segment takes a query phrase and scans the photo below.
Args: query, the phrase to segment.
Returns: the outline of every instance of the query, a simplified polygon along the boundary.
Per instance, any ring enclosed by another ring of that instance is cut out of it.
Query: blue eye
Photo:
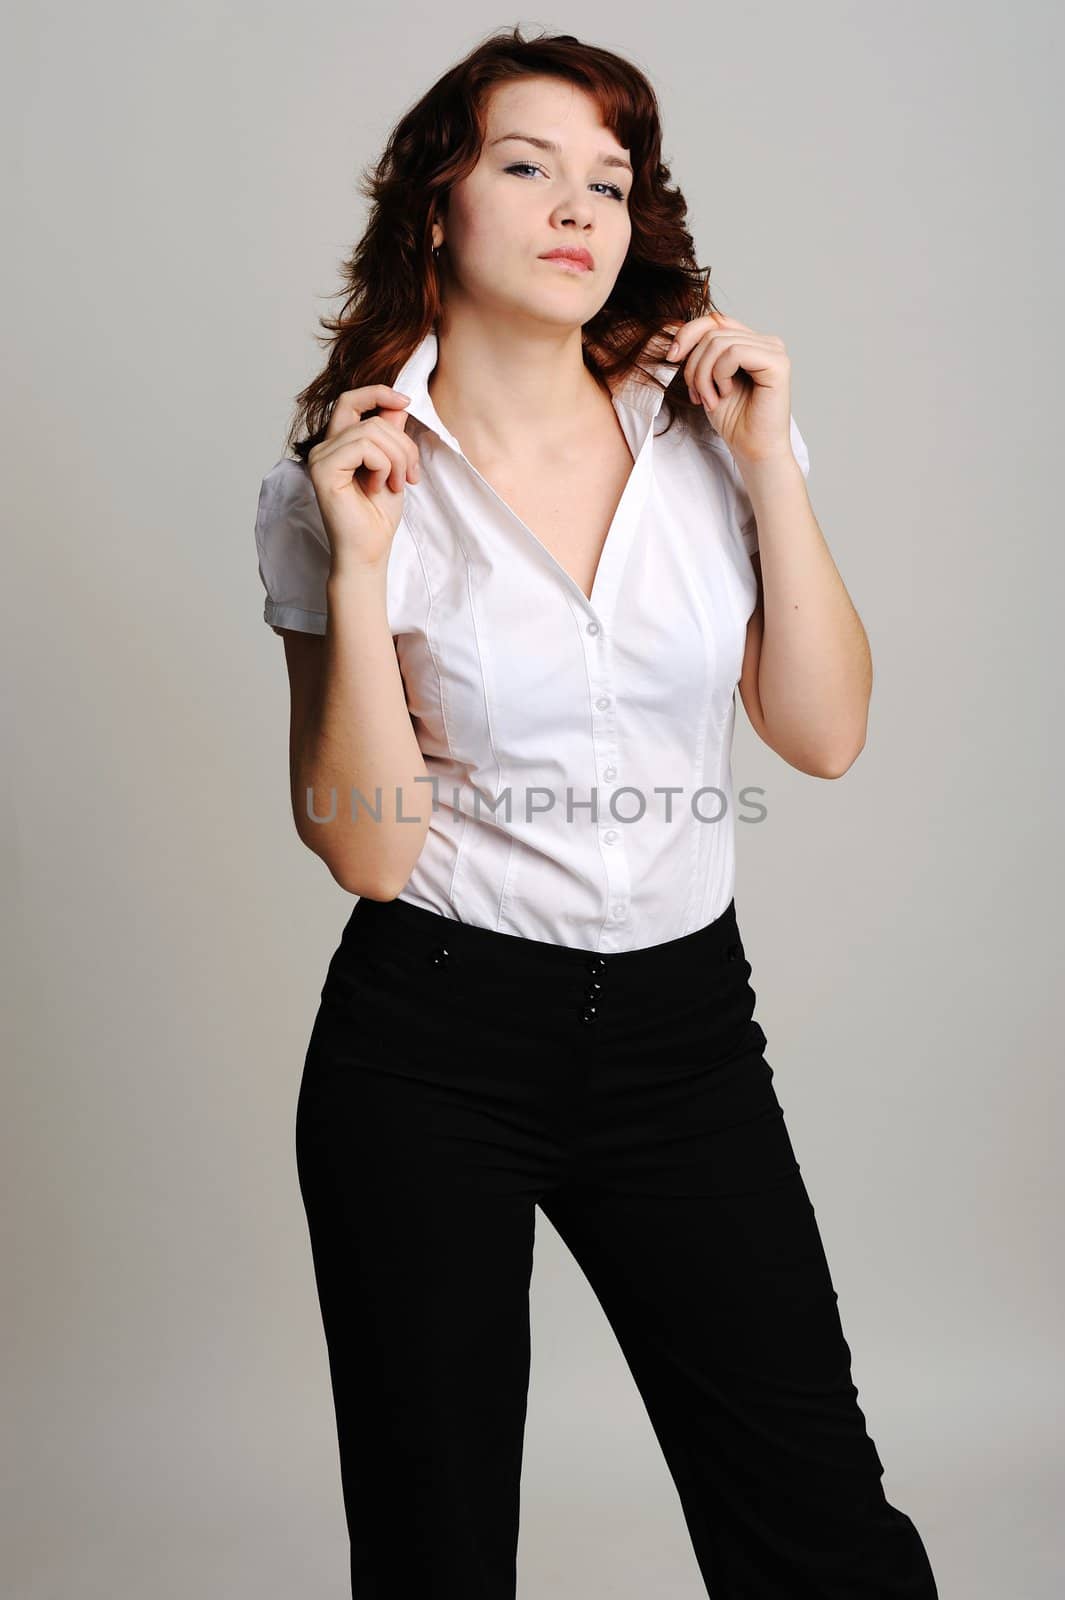
[[[605,181],[592,186],[609,190],[617,201],[623,201],[625,197],[623,190],[616,184]],[[532,171],[542,171],[543,169],[530,162],[521,162],[510,165],[504,170],[509,173],[526,169]]]

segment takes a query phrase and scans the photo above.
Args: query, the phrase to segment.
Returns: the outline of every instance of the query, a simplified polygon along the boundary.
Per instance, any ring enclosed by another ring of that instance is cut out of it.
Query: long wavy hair
[[[604,383],[633,375],[666,391],[670,427],[678,408],[702,412],[690,399],[679,368],[666,385],[638,363],[645,349],[661,360],[670,341],[662,325],[687,321],[716,309],[709,290],[710,267],[699,269],[687,225],[687,203],[661,159],[661,124],[656,94],[644,74],[619,55],[564,34],[524,39],[518,26],[490,34],[438,80],[398,121],[376,165],[364,173],[359,189],[371,203],[368,225],[342,269],[344,301],[338,316],[318,318],[326,333],[315,337],[329,349],[325,368],[296,396],[296,411],[284,446],[303,460],[324,435],[333,405],[344,391],[374,383],[391,383],[417,345],[434,326],[443,303],[440,274],[431,247],[433,220],[446,213],[447,194],[478,162],[486,129],[486,100],[495,85],[523,76],[553,76],[581,86],[595,98],[604,124],[630,152],[633,176],[629,202],[631,229],[630,247],[607,302],[581,330],[586,365]]]

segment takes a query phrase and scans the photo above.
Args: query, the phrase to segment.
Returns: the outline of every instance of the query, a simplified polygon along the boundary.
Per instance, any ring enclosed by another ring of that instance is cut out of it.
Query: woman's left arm
[[[802,470],[794,457],[740,470],[756,516],[759,548],[752,558],[758,583],[758,599],[750,620],[739,687],[744,706],[755,730],[781,757],[803,772],[827,778],[842,776],[864,747],[872,682],[871,655],[865,629],[851,601],[812,510]]]
[[[759,550],[752,558],[758,582],[757,605],[750,619],[739,689],[746,711],[760,737],[795,768],[815,776],[838,777],[848,769],[864,746],[872,684],[872,663],[867,636],[815,518],[801,468],[790,446],[790,359],[779,337],[759,334],[716,311],[682,325],[668,356],[685,363],[685,377],[693,400],[699,400],[734,457],[755,516]]]

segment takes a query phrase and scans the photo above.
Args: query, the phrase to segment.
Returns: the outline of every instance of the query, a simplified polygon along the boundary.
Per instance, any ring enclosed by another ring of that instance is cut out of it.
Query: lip
[[[594,270],[594,262],[590,253],[586,249],[575,247],[563,247],[543,254],[540,259],[556,261],[569,266],[571,270],[590,271]]]

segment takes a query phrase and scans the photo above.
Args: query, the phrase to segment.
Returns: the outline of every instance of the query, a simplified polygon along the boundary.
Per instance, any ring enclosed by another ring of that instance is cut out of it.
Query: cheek
[[[454,212],[452,226],[455,246],[482,261],[500,259],[508,249],[507,241],[512,240],[520,228],[523,210],[519,200],[506,187],[494,186],[489,190],[481,190],[474,186],[469,189]]]
[[[607,235],[605,231],[600,235],[600,247],[597,259],[612,277],[616,278],[623,266],[628,252],[631,239],[630,231],[626,228],[617,235]]]
[[[527,260],[545,246],[542,242],[548,232],[542,209],[533,214],[528,195],[503,194],[487,206],[468,216],[462,239],[465,266],[471,275],[483,281],[499,281],[501,275],[521,269]]]

